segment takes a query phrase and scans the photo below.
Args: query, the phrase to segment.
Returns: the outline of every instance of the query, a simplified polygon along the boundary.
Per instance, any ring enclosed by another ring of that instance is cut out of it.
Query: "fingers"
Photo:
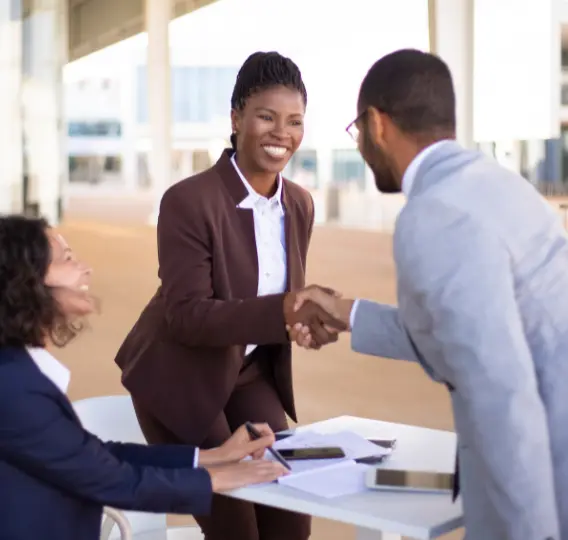
[[[341,301],[339,293],[328,294],[324,289],[318,287],[297,293],[303,295],[299,297],[302,303],[297,300],[294,306],[294,311],[297,313],[302,307],[308,303],[312,303],[322,312],[320,318],[324,321],[335,327],[339,330],[344,330],[343,324],[339,325],[338,322],[341,319],[339,302]]]
[[[311,341],[310,348],[315,349],[319,349],[323,346],[337,341],[339,336],[337,331],[333,330],[331,332],[325,329],[325,327],[319,323],[315,325],[312,325],[310,329],[311,335]]]
[[[253,427],[264,437],[270,437],[272,438],[272,442],[274,442],[275,438],[274,432],[273,431],[267,423],[256,423],[258,424],[253,424]]]
[[[296,292],[295,304],[294,305],[294,311],[298,311],[306,301],[310,300],[319,305],[326,310],[333,309],[333,298],[339,298],[341,295],[331,288],[318,286],[319,285],[311,285],[300,291]]]
[[[336,298],[341,298],[343,294],[339,292],[327,287],[319,286],[314,286],[312,287],[316,287],[320,289],[327,294]]]
[[[304,325],[301,323],[296,323],[293,327],[287,326],[288,333],[291,341],[297,343],[300,347],[309,348],[311,340],[310,331],[309,327]]]
[[[293,327],[287,326],[288,333],[290,337],[290,341],[294,342],[295,341],[297,345],[309,350],[312,339],[310,333],[310,328],[306,326],[301,323],[296,323]]]
[[[269,436],[265,436],[259,439],[247,443],[246,450],[247,455],[251,455],[252,456],[256,455],[262,457],[266,448],[274,444],[274,435]]]
[[[256,461],[249,461],[221,467],[212,467],[207,469],[211,477],[212,486],[214,492],[219,493],[236,489],[249,485],[271,482],[289,472],[280,463],[267,460],[260,460]]]
[[[321,323],[319,321],[314,323],[310,324],[310,333],[311,337],[315,344],[320,346],[329,343],[333,337],[333,334],[328,333]]]
[[[254,484],[271,482],[289,473],[289,471],[278,462],[266,460],[261,460],[244,463],[241,465],[246,465],[250,470],[250,475],[247,484]]]

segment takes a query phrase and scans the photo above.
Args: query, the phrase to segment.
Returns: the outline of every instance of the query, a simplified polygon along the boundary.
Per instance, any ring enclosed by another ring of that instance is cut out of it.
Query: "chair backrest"
[[[130,396],[126,395],[114,395],[112,396],[103,396],[85,399],[74,402],[73,406],[84,428],[105,441],[126,442],[147,444],[138,423]]]
[[[74,409],[84,428],[104,441],[147,444],[138,423],[130,396],[126,395],[114,395],[112,396],[102,396],[80,400],[73,403]],[[148,531],[166,531],[167,526],[166,515],[149,513],[128,511],[123,513],[127,518],[130,524],[132,533],[137,534]],[[120,537],[120,532],[114,528],[108,539],[113,540]]]

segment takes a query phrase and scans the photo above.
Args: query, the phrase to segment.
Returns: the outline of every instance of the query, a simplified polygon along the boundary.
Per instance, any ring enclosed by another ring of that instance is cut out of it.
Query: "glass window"
[[[105,156],[104,168],[103,166],[105,172],[120,173],[122,170],[122,161],[121,156]]]
[[[319,184],[318,177],[317,158],[317,154],[316,150],[306,149],[300,149],[293,155],[284,172],[285,176],[296,183],[309,190],[317,189]]]
[[[111,121],[85,122],[74,121],[68,123],[68,135],[71,137],[106,137],[117,138],[121,136],[122,127],[120,122],[109,120]]]
[[[230,112],[230,99],[238,68],[233,67],[189,66],[173,66],[172,71],[172,118],[173,122],[209,123],[219,116],[227,117]],[[139,66],[137,73],[137,118],[140,123],[146,123],[148,119],[148,95],[146,75],[147,71],[145,66]]]
[[[364,191],[365,185],[365,163],[357,149],[353,149],[333,150],[333,172],[332,183],[340,186],[355,185],[360,189]]]

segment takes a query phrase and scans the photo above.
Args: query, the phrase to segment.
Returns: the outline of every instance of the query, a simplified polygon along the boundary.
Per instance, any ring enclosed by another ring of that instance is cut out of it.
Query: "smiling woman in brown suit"
[[[308,192],[279,175],[301,143],[307,95],[299,69],[291,60],[274,52],[252,54],[240,69],[232,97],[232,149],[224,151],[215,167],[173,185],[162,198],[158,224],[158,250],[161,285],[122,345],[115,361],[122,370],[122,382],[132,395],[141,427],[149,443],[183,443],[208,448],[220,445],[245,421],[267,422],[275,432],[287,428],[286,413],[295,420],[290,347],[284,312],[286,293],[304,287],[306,257],[314,219],[313,202]],[[196,516],[208,540],[306,540],[310,534],[309,517],[218,496],[214,500],[211,518]]]

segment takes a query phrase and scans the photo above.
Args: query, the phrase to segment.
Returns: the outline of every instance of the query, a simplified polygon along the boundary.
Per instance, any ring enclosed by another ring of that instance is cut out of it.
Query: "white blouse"
[[[66,394],[69,385],[71,373],[69,369],[62,364],[45,349],[43,348],[28,348],[28,352],[40,371],[57,386],[62,393]]]

